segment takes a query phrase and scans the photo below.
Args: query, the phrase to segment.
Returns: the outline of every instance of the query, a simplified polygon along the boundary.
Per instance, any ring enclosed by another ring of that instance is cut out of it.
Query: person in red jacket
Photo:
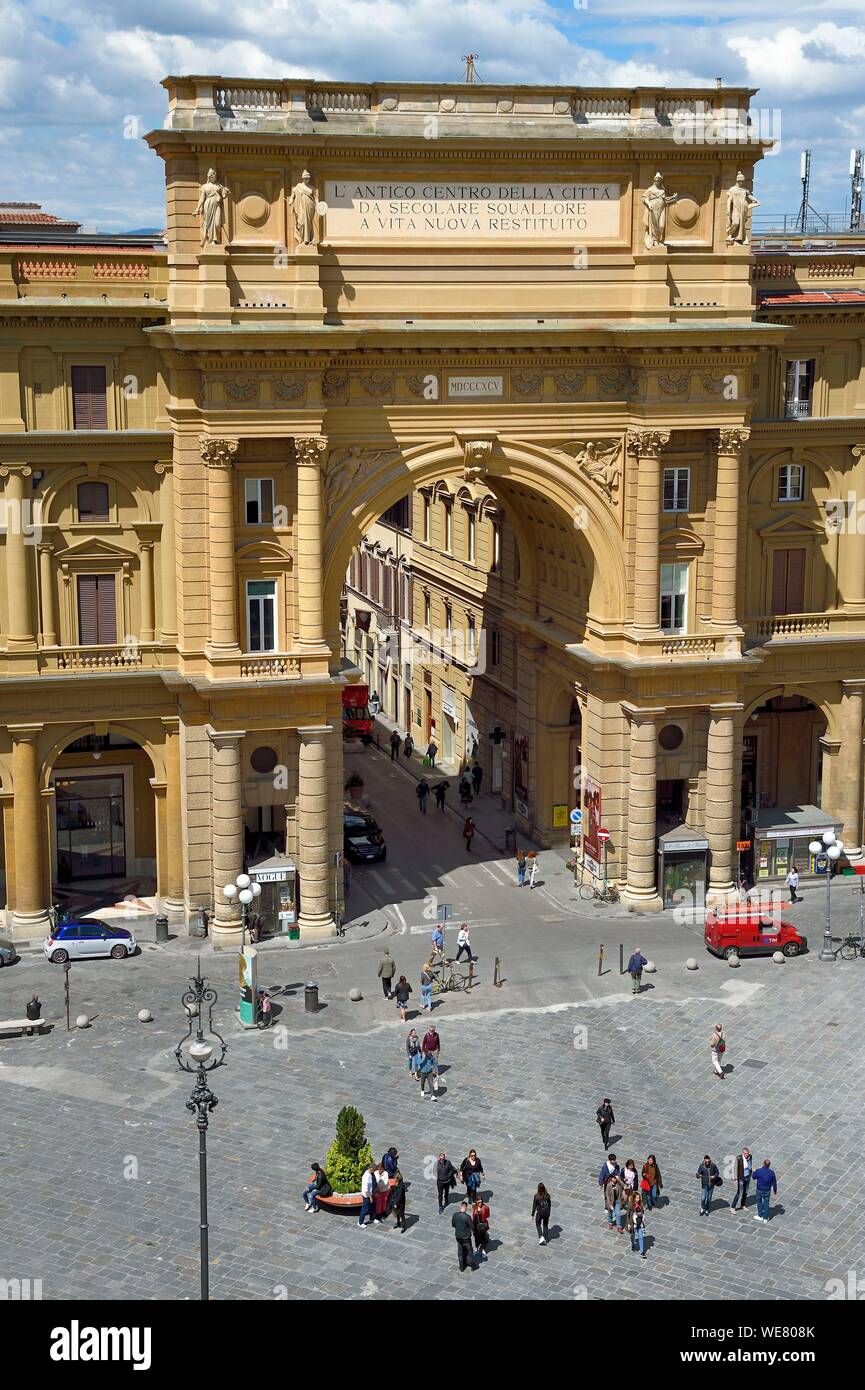
[[[489,1238],[490,1207],[481,1197],[477,1197],[472,1206],[471,1214],[474,1239],[477,1256],[483,1260],[488,1260],[487,1250]]]

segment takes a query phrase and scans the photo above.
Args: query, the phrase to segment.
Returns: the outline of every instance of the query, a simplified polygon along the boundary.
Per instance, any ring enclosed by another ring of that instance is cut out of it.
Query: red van
[[[727,915],[719,915],[711,910],[707,912],[704,936],[706,948],[715,955],[726,958],[733,954],[741,956],[770,955],[779,950],[787,957],[794,957],[807,950],[807,939],[790,923],[770,914],[746,911],[740,912],[734,911]]]

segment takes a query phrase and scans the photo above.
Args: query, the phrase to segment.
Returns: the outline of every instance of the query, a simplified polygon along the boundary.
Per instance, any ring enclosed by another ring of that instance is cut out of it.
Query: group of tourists
[[[634,1159],[627,1160],[623,1168],[619,1165],[615,1153],[609,1152],[597,1178],[602,1192],[607,1219],[607,1229],[622,1234],[627,1230],[631,1238],[631,1250],[639,1252],[642,1259],[646,1259],[645,1248],[645,1212],[655,1206],[663,1186],[660,1169],[654,1154],[649,1155],[639,1175]]]
[[[743,1212],[746,1208],[748,1192],[753,1178],[755,1184],[756,1210],[753,1219],[764,1224],[769,1222],[771,1197],[778,1192],[777,1178],[769,1158],[765,1158],[760,1166],[756,1167],[750,1150],[744,1146],[736,1156],[736,1192],[728,1210]],[[701,1185],[700,1216],[709,1216],[713,1194],[723,1183],[718,1168],[709,1155],[705,1155],[695,1174]]]
[[[440,1036],[431,1022],[422,1040],[418,1036],[414,1027],[410,1032],[405,1043],[408,1062],[409,1077],[419,1082],[419,1093],[422,1098],[428,1096],[433,1102],[437,1102],[439,1086],[439,1060],[441,1045]]]

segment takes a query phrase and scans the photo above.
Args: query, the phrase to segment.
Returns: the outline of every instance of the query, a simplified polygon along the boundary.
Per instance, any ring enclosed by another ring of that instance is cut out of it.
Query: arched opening
[[[49,860],[53,901],[69,911],[84,912],[105,908],[130,898],[152,907],[157,890],[157,823],[153,765],[147,752],[134,738],[113,729],[106,733],[85,733],[65,743],[48,770],[47,784],[53,792],[50,826]]]

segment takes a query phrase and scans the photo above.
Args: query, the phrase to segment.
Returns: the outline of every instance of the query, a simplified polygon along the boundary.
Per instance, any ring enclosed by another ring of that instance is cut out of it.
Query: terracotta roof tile
[[[795,292],[765,296],[760,299],[760,307],[786,307],[791,308],[802,307],[851,304],[861,305],[865,300],[865,290],[842,290]]]

